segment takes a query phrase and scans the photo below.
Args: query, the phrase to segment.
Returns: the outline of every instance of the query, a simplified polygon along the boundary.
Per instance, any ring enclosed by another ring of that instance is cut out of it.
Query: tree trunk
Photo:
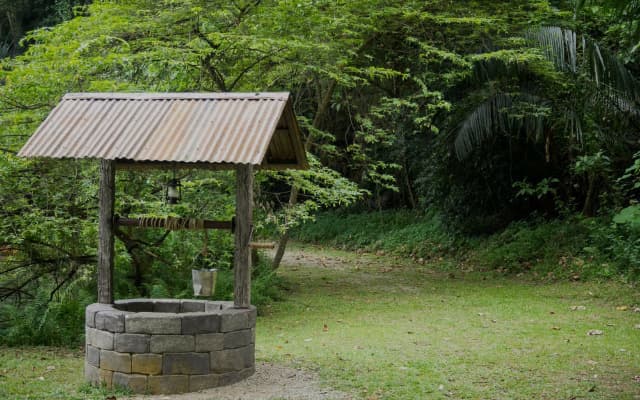
[[[314,128],[319,129],[326,113],[329,108],[330,102],[337,83],[335,79],[332,79],[322,99],[318,105],[317,110],[312,125]],[[289,232],[285,231],[280,238],[278,242],[278,246],[276,252],[273,262],[272,267],[275,270],[279,268],[282,259],[289,239]],[[291,190],[288,205],[290,207],[294,206],[297,202],[299,188],[294,185]],[[310,133],[306,139],[304,147],[306,152],[310,149],[312,142],[312,136]]]
[[[595,177],[589,175],[588,182],[588,188],[586,197],[582,212],[583,216],[592,217],[594,213],[593,212],[593,202],[595,191]]]

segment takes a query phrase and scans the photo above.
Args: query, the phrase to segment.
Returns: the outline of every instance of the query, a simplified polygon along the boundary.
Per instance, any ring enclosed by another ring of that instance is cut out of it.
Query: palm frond
[[[615,55],[603,48],[595,41],[583,35],[580,41],[582,51],[579,53],[577,34],[572,30],[556,26],[546,26],[528,30],[525,34],[526,39],[532,44],[541,49],[546,58],[556,66],[561,71],[574,73],[583,72],[589,79],[593,81],[596,87],[608,90],[610,87],[634,102],[640,100],[640,84]]]
[[[472,151],[489,138],[502,134],[523,132],[527,136],[539,141],[543,136],[547,113],[545,100],[529,94],[522,93],[514,96],[506,93],[498,93],[486,100],[477,107],[463,120],[458,129],[454,145],[457,157],[461,160],[467,157]],[[515,110],[516,106],[523,104],[542,111],[531,111],[519,112]]]

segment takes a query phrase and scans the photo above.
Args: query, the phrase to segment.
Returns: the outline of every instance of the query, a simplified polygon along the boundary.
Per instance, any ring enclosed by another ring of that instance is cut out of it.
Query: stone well
[[[126,387],[137,393],[166,394],[189,392],[235,383],[252,375],[255,370],[255,336],[256,308],[235,309],[232,302],[194,300],[155,299],[132,299],[116,301],[114,305],[92,304],[86,308],[86,338],[85,379],[93,384],[102,384],[108,387],[117,385]]]

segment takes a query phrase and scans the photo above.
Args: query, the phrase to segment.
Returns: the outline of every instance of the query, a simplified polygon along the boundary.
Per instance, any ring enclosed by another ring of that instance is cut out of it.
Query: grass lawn
[[[311,258],[296,250],[280,272],[292,285],[287,299],[266,309],[266,316],[258,319],[257,357],[261,359],[297,363],[316,367],[328,383],[367,399],[640,399],[640,328],[640,312],[633,312],[633,308],[640,305],[640,294],[637,287],[613,283],[543,282],[511,277],[489,277],[478,274],[453,275],[398,259],[323,250],[311,250]],[[589,330],[601,330],[603,335],[588,335]],[[583,306],[574,311],[572,306]]]
[[[640,328],[640,313],[632,310],[640,304],[639,288],[617,283],[544,282],[512,277],[482,275],[477,273],[452,274],[392,257],[380,257],[298,246],[287,257],[287,264],[279,271],[290,284],[286,300],[262,309],[257,328],[257,358],[315,368],[329,385],[353,394],[355,399],[640,399]],[[83,385],[81,350],[42,348],[0,348],[0,399],[105,399],[108,393]],[[601,330],[603,335],[588,335],[589,330]]]

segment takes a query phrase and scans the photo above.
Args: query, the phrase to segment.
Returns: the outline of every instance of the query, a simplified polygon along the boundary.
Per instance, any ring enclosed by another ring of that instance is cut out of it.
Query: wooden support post
[[[99,208],[99,220],[98,269],[98,302],[105,304],[113,304],[113,281],[114,259],[114,226],[113,221],[114,213],[115,191],[115,162],[110,160],[101,160],[100,169]]]
[[[253,189],[253,165],[239,165],[236,169],[236,215],[235,238],[234,267],[235,274],[234,291],[234,308],[247,308],[250,306],[251,296],[250,292],[251,284],[251,250],[250,245],[252,233]]]

